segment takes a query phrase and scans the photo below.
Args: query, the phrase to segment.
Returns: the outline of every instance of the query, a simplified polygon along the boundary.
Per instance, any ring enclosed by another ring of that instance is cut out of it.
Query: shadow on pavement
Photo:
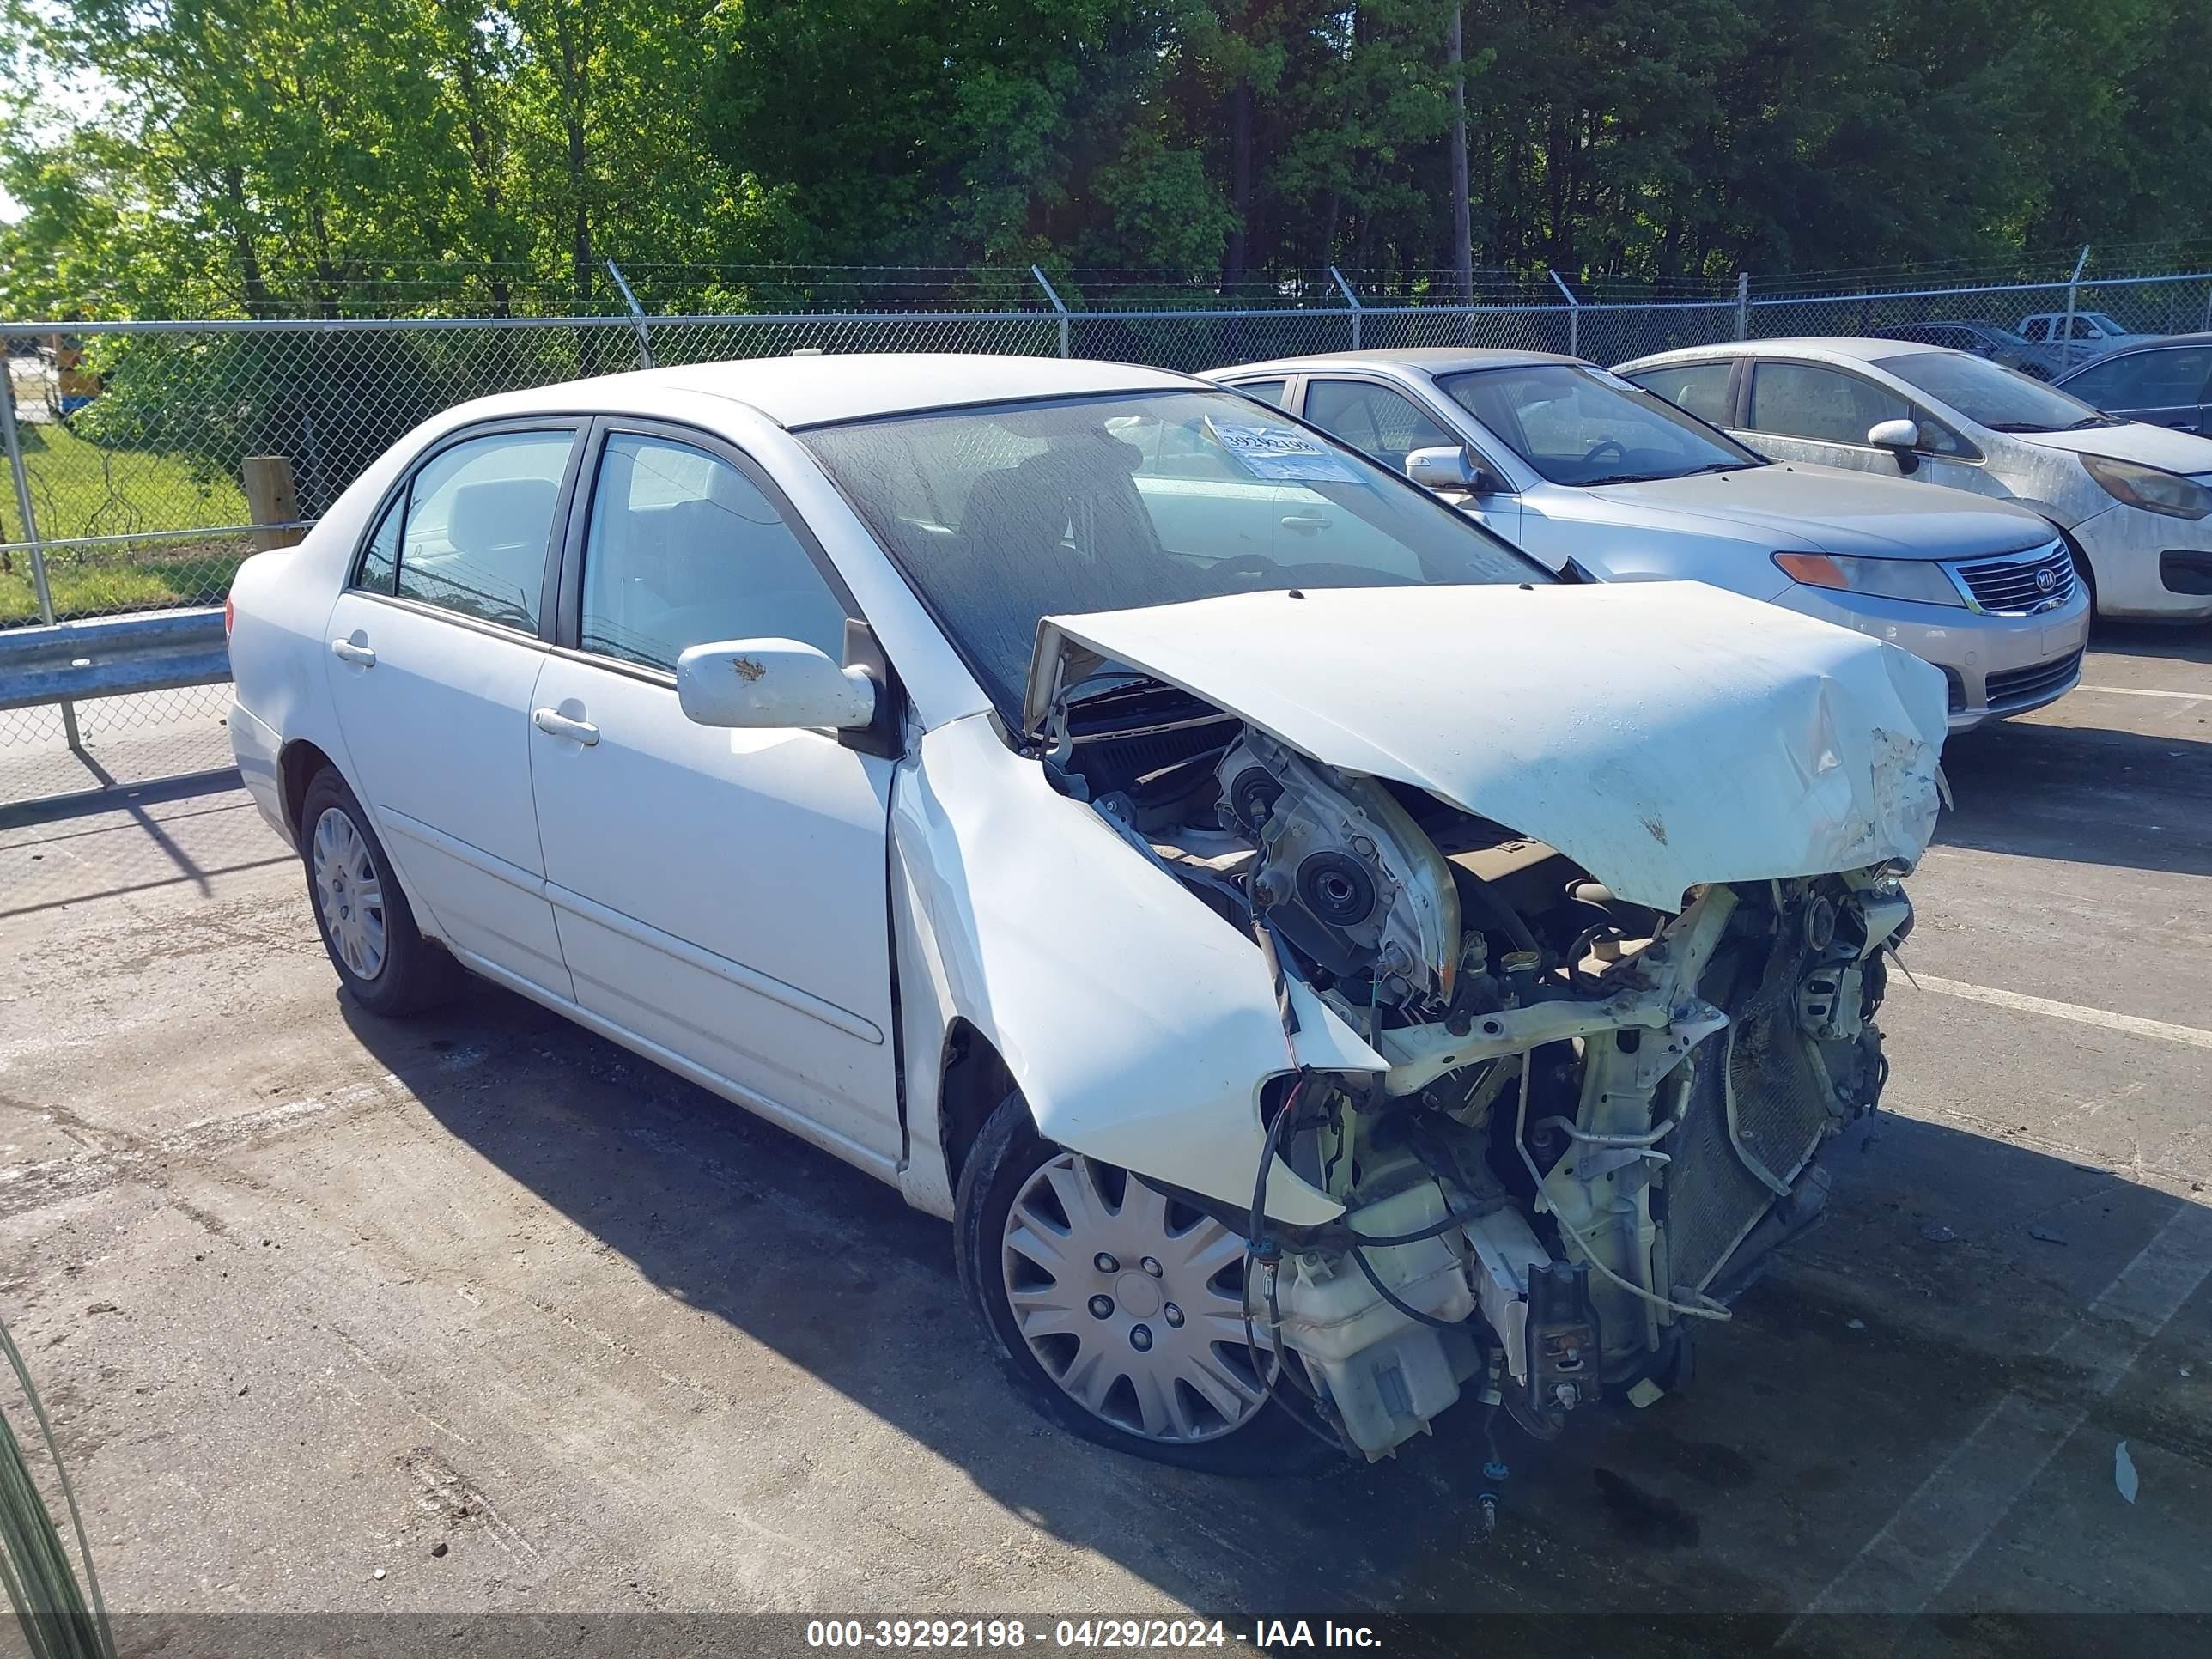
[[[2212,873],[2212,723],[2165,735],[2010,720],[1984,728],[1946,745],[1942,763],[1956,805],[1939,818],[1936,843],[2026,857],[2197,875]]]
[[[356,1035],[453,1136],[617,1252],[665,1294],[760,1343],[896,1428],[1021,1520],[1108,1557],[1191,1606],[1223,1611],[1692,1614],[1682,1653],[1760,1648],[1840,1570],[2002,1395],[2018,1388],[2062,1396],[2080,1380],[2038,1355],[2178,1208],[2179,1200],[2019,1145],[1908,1119],[1876,1117],[1836,1146],[1834,1214],[1701,1346],[1696,1384],[1643,1413],[1608,1403],[1547,1447],[1505,1433],[1512,1470],[1500,1531],[1486,1542],[1474,1524],[1481,1454],[1475,1411],[1454,1412],[1394,1461],[1298,1480],[1231,1482],[1123,1459],[1066,1437],[1035,1416],[998,1374],[959,1292],[946,1226],[908,1210],[890,1188],[506,993],[479,985],[455,1008],[404,1028],[344,1010]],[[2177,1606],[2186,1607],[2206,1522],[2166,1533]],[[1528,1652],[1593,1651],[1591,1628],[1565,1620]],[[485,1051],[471,1085],[441,1060],[461,1045]],[[2148,1412],[2117,1432],[2186,1437]],[[2076,1518],[2080,1551],[2100,1549],[2096,1522]]]
[[[2212,665],[2212,623],[2171,624],[2100,621],[2093,629],[2089,648],[2097,653]]]

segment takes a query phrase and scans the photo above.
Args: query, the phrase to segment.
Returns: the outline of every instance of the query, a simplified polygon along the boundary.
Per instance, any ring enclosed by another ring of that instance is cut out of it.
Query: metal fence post
[[[2090,245],[2083,245],[2070,276],[2068,287],[2068,301],[2062,347],[2062,373],[2069,367],[2073,343],[2073,325],[2076,313],[2080,279],[2091,250]]]
[[[57,619],[20,440],[15,405],[12,367],[0,353],[0,434],[4,434],[4,442],[23,538],[26,542],[37,604],[43,623],[52,624]],[[68,746],[73,752],[82,753],[82,743],[73,701],[63,699],[58,702]]]
[[[641,368],[649,369],[655,366],[650,345],[648,329],[645,316],[629,286],[614,261],[610,258],[605,264],[630,312],[638,341]]]
[[[1547,267],[1547,274],[1564,296],[1570,309],[1570,325],[1569,356],[1579,356],[1579,302],[1555,270]]]
[[[1064,359],[1071,356],[1069,313],[1054,288],[1038,265],[1032,264],[1031,272],[1058,315],[1060,356]]]
[[[1747,271],[1739,271],[1736,286],[1735,339],[1741,341],[1748,339],[1750,274]]]
[[[1362,349],[1362,307],[1356,292],[1337,267],[1332,265],[1328,268],[1328,274],[1342,294],[1350,309],[1351,350],[1357,351]]]

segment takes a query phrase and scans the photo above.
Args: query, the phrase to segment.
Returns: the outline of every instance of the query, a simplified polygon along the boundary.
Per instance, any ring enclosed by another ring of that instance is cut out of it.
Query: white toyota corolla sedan
[[[1946,709],[1942,675],[1889,644],[1699,584],[1565,585],[1418,487],[1283,415],[1195,380],[1123,365],[1008,358],[849,356],[702,365],[553,386],[459,406],[416,429],[354,483],[299,547],[250,559],[232,592],[234,749],[261,811],[302,854],[316,921],[347,991],[380,1015],[420,1009],[472,969],[793,1131],[954,1221],[961,1276],[1012,1378],[1063,1425],[1100,1442],[1203,1468],[1279,1468],[1325,1447],[1379,1456],[1468,1392],[1543,1435],[1601,1401],[1653,1399],[1773,1248],[1819,1214],[1823,1139],[1875,1103],[1887,1069],[1872,1020],[1911,910],[1899,887],[1933,829]]]

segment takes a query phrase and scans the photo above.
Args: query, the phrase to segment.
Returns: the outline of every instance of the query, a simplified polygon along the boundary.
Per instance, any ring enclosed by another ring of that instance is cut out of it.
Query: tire
[[[451,955],[420,934],[405,896],[364,809],[341,775],[327,765],[314,775],[303,796],[301,811],[301,848],[310,902],[324,946],[348,994],[363,1008],[383,1018],[399,1018],[416,1013],[451,997],[464,974]]]
[[[960,1279],[1000,1366],[1032,1407],[1067,1431],[1109,1449],[1198,1471],[1245,1475],[1310,1474],[1346,1462],[1272,1397],[1252,1406],[1261,1389],[1240,1330],[1223,1312],[1242,1303],[1243,1240],[1201,1212],[1164,1197],[1117,1168],[1078,1157],[1038,1136],[1024,1101],[1012,1093],[987,1121],[962,1170],[956,1200],[956,1246]],[[1057,1277],[1008,1243],[1017,1204],[1024,1206],[1016,1225],[1037,1249],[1065,1242],[1071,1247]],[[1032,1322],[1054,1323],[1041,1303],[1064,1295],[1071,1330],[1025,1337],[1016,1294],[1030,1295]],[[1106,1201],[1111,1213],[1079,1217],[1058,1237],[1048,1211],[1068,1221],[1060,1192]],[[1077,1397],[1078,1375],[1114,1378],[1097,1409]],[[1166,1431],[1147,1434],[1137,1377],[1149,1377],[1151,1415]],[[1119,1273],[1101,1271],[1097,1256],[1116,1250],[1137,1261],[1114,1260]],[[1156,1258],[1141,1242],[1156,1235],[1163,1241]],[[1198,1332],[1212,1331],[1227,1340],[1207,1341]],[[1138,1342],[1155,1358],[1139,1358]],[[1157,1235],[1144,1218],[1158,1217]]]

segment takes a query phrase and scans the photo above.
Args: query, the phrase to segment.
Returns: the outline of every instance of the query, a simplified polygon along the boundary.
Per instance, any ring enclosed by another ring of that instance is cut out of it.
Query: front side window
[[[608,438],[600,459],[583,557],[580,644],[586,651],[672,672],[682,651],[694,645],[744,639],[782,638],[811,645],[842,660],[846,606],[813,562],[793,527],[758,487],[726,459],[680,441],[617,433]]]
[[[1871,428],[1887,421],[1913,418],[1911,405],[1904,397],[1849,372],[1813,364],[1761,362],[1753,366],[1748,425],[1756,431],[1864,447]],[[1944,355],[1944,361],[1966,363],[1982,360]]]
[[[441,452],[419,470],[406,489],[398,534],[397,568],[387,591],[459,614],[535,633],[555,508],[574,437],[564,431],[496,434],[459,443]],[[362,586],[381,571],[378,548],[392,520],[388,515],[364,559]]]
[[[1438,381],[1447,394],[1551,483],[1579,486],[1647,481],[1761,465],[1760,458],[1642,386],[1580,365],[1540,363],[1454,374]]]
[[[1308,420],[1395,470],[1402,472],[1407,456],[1416,449],[1458,446],[1460,441],[1405,394],[1371,383],[1340,380],[1308,380],[1304,409]]]
[[[1994,431],[2030,433],[2087,428],[2113,423],[2089,404],[2019,372],[1985,358],[1943,353],[1915,353],[1878,360],[1875,366],[1973,422]]]
[[[1673,365],[1642,371],[1628,378],[1648,391],[1713,426],[1732,424],[1734,413],[1729,395],[1733,365],[1728,361]]]
[[[1541,582],[1551,575],[1474,522],[1369,459],[1234,392],[1124,393],[986,406],[813,428],[799,434],[936,617],[1001,711],[1017,718],[1038,623],[1046,616],[1149,606],[1235,593],[1293,588]]]
[[[2212,345],[2161,349],[2106,359],[2068,379],[2065,392],[2103,409],[2150,409],[2193,405],[2204,401],[2208,380],[2212,378]]]

